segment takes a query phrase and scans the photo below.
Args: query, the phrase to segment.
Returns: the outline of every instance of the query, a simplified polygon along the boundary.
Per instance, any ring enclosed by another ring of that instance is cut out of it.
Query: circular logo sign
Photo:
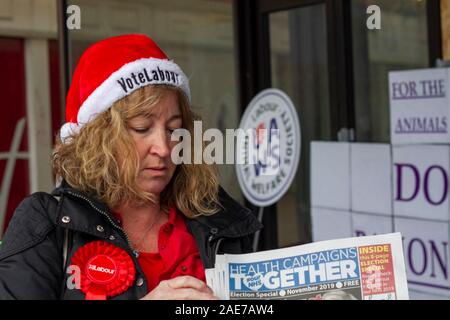
[[[277,202],[289,188],[295,176],[300,158],[301,142],[300,124],[296,110],[290,98],[283,92],[277,89],[267,89],[258,94],[250,103],[241,119],[240,128],[237,135],[237,154],[236,171],[241,189],[248,200],[256,206],[267,207]]]
[[[90,259],[86,265],[86,273],[89,279],[93,282],[99,284],[106,284],[111,282],[115,277],[117,272],[117,268],[116,264],[112,258],[106,255],[99,254],[101,255],[97,255]]]

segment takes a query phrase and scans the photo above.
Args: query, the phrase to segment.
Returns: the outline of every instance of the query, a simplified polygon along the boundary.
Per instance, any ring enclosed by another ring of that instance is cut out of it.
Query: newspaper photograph
[[[286,248],[239,255],[217,255],[216,259],[215,268],[206,270],[207,283],[218,297],[225,300],[259,299],[310,300],[409,300],[401,234],[399,233],[383,235],[324,241]]]

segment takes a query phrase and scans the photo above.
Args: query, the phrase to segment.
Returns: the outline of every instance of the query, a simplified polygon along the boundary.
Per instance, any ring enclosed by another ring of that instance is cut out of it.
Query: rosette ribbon
[[[114,297],[126,291],[134,282],[136,270],[133,261],[129,255],[125,250],[104,241],[94,241],[83,246],[76,251],[71,260],[71,265],[75,265],[79,267],[81,276],[80,283],[82,292],[85,292],[85,300],[105,300],[109,297]]]

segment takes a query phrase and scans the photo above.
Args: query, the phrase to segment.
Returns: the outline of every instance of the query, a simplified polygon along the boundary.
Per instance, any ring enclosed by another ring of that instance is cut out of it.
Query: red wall
[[[59,54],[59,46],[57,40],[49,40],[49,56],[50,86],[51,90],[50,95],[51,100],[52,118],[52,132],[53,144],[54,142],[54,138],[56,134],[59,130],[63,123],[62,120],[61,104],[60,97],[60,77]]]
[[[2,112],[0,116],[0,153],[9,152],[11,145],[16,125],[21,118],[26,117],[25,73],[24,50],[24,40],[13,38],[0,38],[0,100],[0,109]],[[24,159],[12,159],[15,163],[14,173],[10,188],[7,208],[6,213],[6,222],[8,222],[18,204],[29,192],[28,160]],[[25,127],[21,142],[20,151],[27,152],[28,148],[27,135],[27,128]],[[5,177],[5,169],[8,160],[4,159],[0,159],[0,181],[3,181]],[[0,190],[0,192],[5,192],[5,190]]]
[[[10,152],[12,141],[16,125],[20,119],[26,117],[26,91],[24,49],[24,39],[18,38],[0,38],[0,108],[3,112],[0,116],[0,153]],[[15,165],[13,177],[10,188],[8,202],[5,217],[4,231],[5,230],[11,217],[19,203],[29,194],[30,189],[28,159],[12,159]],[[58,42],[52,39],[49,43],[49,54],[50,98],[52,113],[52,117],[51,122],[53,139],[61,124],[59,59],[58,46]],[[27,129],[25,125],[20,148],[21,152],[28,152]],[[5,172],[7,159],[0,159],[0,181],[5,180]],[[0,192],[5,192],[5,190],[0,190]]]

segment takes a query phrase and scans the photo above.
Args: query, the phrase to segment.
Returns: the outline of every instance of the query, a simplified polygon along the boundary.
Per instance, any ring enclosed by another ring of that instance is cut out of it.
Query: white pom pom
[[[78,124],[74,123],[65,123],[61,128],[60,132],[60,136],[62,143],[67,143],[69,142],[71,137],[79,133],[79,132],[81,128]]]

